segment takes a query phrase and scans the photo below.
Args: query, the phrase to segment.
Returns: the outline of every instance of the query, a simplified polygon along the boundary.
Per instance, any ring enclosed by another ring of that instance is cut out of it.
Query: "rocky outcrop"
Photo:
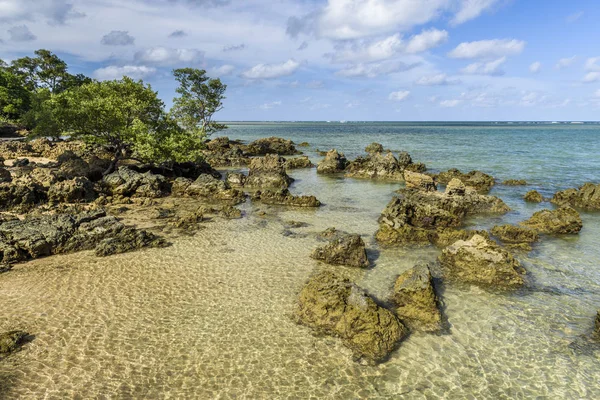
[[[245,188],[266,189],[284,189],[288,187],[293,180],[286,174],[285,167],[285,159],[277,155],[271,154],[264,157],[251,159],[248,176],[245,183]]]
[[[456,178],[462,181],[467,186],[473,187],[480,193],[484,194],[488,192],[495,183],[495,181],[493,177],[480,171],[471,171],[467,173],[463,173],[457,169],[452,169],[435,175],[434,178],[437,183],[444,184],[449,183],[452,179]]]
[[[262,156],[270,154],[285,155],[290,155],[301,154],[295,147],[293,141],[275,137],[270,137],[268,138],[263,138],[253,141],[246,147],[245,152],[247,155],[254,156]]]
[[[167,196],[170,192],[169,184],[162,175],[153,174],[149,172],[141,173],[127,167],[119,167],[118,170],[104,177],[103,182],[111,194],[126,197],[138,197],[157,198]]]
[[[12,177],[11,173],[7,169],[3,168],[0,167],[0,183],[8,183],[12,182]]]
[[[370,265],[365,248],[365,244],[360,235],[354,234],[344,234],[340,232],[336,232],[332,237],[328,244],[319,247],[312,252],[311,257],[329,264],[336,265],[341,265],[362,268],[368,268]]]
[[[539,192],[535,190],[530,190],[532,191],[527,192],[524,197],[524,200],[528,202],[539,203],[545,200],[543,199],[542,195]]]
[[[600,184],[586,183],[578,189],[569,189],[557,192],[552,198],[551,202],[558,205],[567,205],[584,209],[596,210],[600,210]]]
[[[325,159],[318,164],[317,169],[317,173],[322,174],[333,174],[343,172],[348,165],[348,161],[343,153],[339,153],[335,148],[326,153]]]
[[[69,203],[92,202],[96,197],[96,193],[94,190],[94,185],[86,177],[77,177],[72,179],[56,183],[49,188],[48,193],[48,201],[52,203]]]
[[[396,307],[396,314],[405,325],[412,330],[431,332],[439,332],[442,328],[442,318],[439,303],[430,269],[428,265],[424,263],[419,263],[414,267],[398,276],[395,282],[392,299]]]
[[[580,232],[583,226],[582,220],[578,212],[575,209],[565,206],[555,210],[542,210],[533,214],[533,216],[529,219],[520,223],[522,225],[532,229],[540,233],[553,234],[575,234]]]
[[[384,361],[396,347],[399,341],[408,334],[408,330],[392,312],[378,305],[365,291],[348,280],[330,272],[323,272],[312,277],[300,292],[297,306],[293,316],[296,322],[312,328],[316,333],[340,337],[345,345],[352,350],[356,358],[372,362]]]
[[[405,170],[404,173],[404,178],[407,189],[408,188],[435,192],[437,189],[432,177],[428,175],[416,172]]]
[[[227,183],[208,174],[201,174],[195,181],[185,178],[177,178],[172,185],[172,193],[176,196],[184,196],[211,201],[226,202],[229,204],[238,204],[245,201],[245,196],[243,192],[237,189],[231,188]]]
[[[258,201],[265,204],[276,205],[281,205],[299,207],[318,207],[322,204],[317,200],[315,196],[295,196],[290,193],[288,189],[281,189],[277,191],[268,190],[255,192],[252,196],[252,201]]]
[[[366,156],[359,157],[350,163],[346,169],[346,176],[354,178],[375,179],[397,181],[404,182],[404,168],[392,153],[388,151],[385,155],[381,153],[373,153]]]
[[[522,186],[527,185],[527,183],[526,181],[522,179],[518,180],[514,179],[509,179],[502,182],[502,184],[506,186]]]
[[[26,340],[29,335],[27,332],[17,330],[3,333],[0,333],[0,354],[6,355],[15,351],[24,344]]]
[[[29,210],[36,205],[43,203],[47,200],[47,193],[44,187],[36,183],[26,183],[13,182],[9,183],[0,183],[0,210],[13,210],[19,212],[24,212]]]
[[[106,238],[99,243],[95,248],[95,254],[100,257],[124,253],[146,247],[164,247],[168,244],[164,239],[144,230],[140,230],[128,227],[124,227],[116,236]]]
[[[458,281],[496,288],[512,288],[522,286],[524,282],[525,270],[520,264],[509,252],[492,241],[480,235],[476,235],[467,241],[460,240],[444,249],[438,258],[447,276]]]
[[[494,226],[491,230],[491,234],[497,238],[502,242],[508,244],[516,245],[523,244],[528,244],[533,243],[539,240],[539,236],[537,232],[531,229],[525,228],[520,227],[512,225],[503,225],[499,226]]]
[[[365,152],[370,154],[377,153],[382,153],[384,150],[383,146],[381,144],[374,142],[370,144],[365,148]]]
[[[242,188],[245,184],[246,180],[246,176],[242,173],[235,173],[231,172],[226,175],[225,181],[230,187],[235,188]]]
[[[315,167],[307,156],[300,156],[302,157],[287,158],[285,164],[285,169],[295,169],[310,168]]]

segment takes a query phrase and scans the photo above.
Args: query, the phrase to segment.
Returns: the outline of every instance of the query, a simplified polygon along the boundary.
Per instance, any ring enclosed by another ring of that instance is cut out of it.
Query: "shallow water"
[[[171,248],[147,250],[100,259],[87,252],[38,260],[17,266],[12,272],[0,275],[0,331],[20,328],[36,336],[22,351],[0,361],[0,395],[5,398],[373,398],[377,399],[490,398],[600,398],[600,347],[588,341],[596,310],[600,305],[600,213],[583,213],[584,229],[579,236],[546,238],[530,253],[517,255],[530,274],[531,287],[514,293],[492,293],[473,286],[443,285],[442,296],[450,330],[446,335],[414,334],[407,339],[386,363],[368,367],[353,362],[349,351],[336,339],[312,336],[308,329],[294,324],[289,317],[298,292],[309,275],[325,267],[343,272],[383,301],[389,296],[394,277],[420,260],[434,260],[440,252],[435,249],[380,249],[373,240],[377,217],[400,184],[316,176],[315,169],[294,171],[293,193],[315,194],[325,205],[317,210],[299,210],[244,204],[245,219],[212,222],[193,236],[177,238]],[[469,220],[471,226],[488,227],[501,222],[516,223],[549,204],[526,205],[520,197],[534,187],[549,197],[556,190],[596,180],[600,159],[600,126],[456,126],[393,124],[272,124],[231,126],[227,136],[245,139],[275,135],[311,143],[306,152],[315,161],[320,160],[313,150],[335,147],[354,158],[372,140],[394,150],[404,150],[433,169],[481,169],[501,179],[525,179],[531,184],[524,187],[495,187],[492,193],[503,198],[514,211],[504,216]],[[363,235],[376,266],[367,271],[325,266],[308,257],[318,243],[313,234],[331,226]],[[287,229],[287,220],[307,222],[307,228]],[[267,210],[267,217],[259,217],[255,210]]]

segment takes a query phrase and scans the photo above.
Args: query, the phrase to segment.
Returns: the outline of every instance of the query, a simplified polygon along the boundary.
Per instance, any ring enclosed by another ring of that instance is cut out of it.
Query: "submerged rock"
[[[436,191],[437,188],[432,177],[421,173],[404,170],[404,177],[405,183],[407,188],[411,188],[416,189],[427,191]]]
[[[595,185],[591,183],[586,183],[578,189],[569,189],[557,192],[552,198],[551,202],[558,205],[568,205],[579,208],[595,210],[600,210],[600,184]]]
[[[340,337],[345,345],[352,350],[356,358],[360,358],[373,362],[383,361],[396,347],[399,341],[408,334],[408,330],[392,312],[378,305],[365,291],[348,280],[330,272],[323,272],[312,277],[301,291],[294,315],[296,322],[311,328],[318,333]]]
[[[526,181],[522,179],[518,180],[514,179],[510,179],[502,182],[503,185],[510,186],[522,186],[527,185],[527,183]]]
[[[463,173],[457,169],[451,169],[445,172],[441,172],[434,177],[437,183],[445,184],[450,182],[452,179],[456,178],[462,181],[467,186],[473,187],[480,193],[484,194],[488,192],[495,183],[495,181],[493,177],[480,171],[471,171],[467,173]]]
[[[264,157],[251,159],[248,176],[245,183],[245,188],[270,189],[285,189],[294,181],[286,174],[285,167],[285,159],[277,155],[271,154]]]
[[[512,225],[502,225],[500,226],[494,226],[491,230],[491,234],[497,238],[504,243],[513,244],[528,244],[536,242],[539,238],[539,236],[537,232],[531,229],[524,228]]]
[[[317,173],[322,174],[331,174],[343,172],[348,165],[348,161],[343,153],[339,153],[335,148],[326,153],[325,159],[317,165]]]
[[[540,233],[555,234],[576,234],[580,232],[583,226],[582,220],[578,212],[575,209],[565,206],[555,210],[542,210],[533,214],[533,216],[529,219],[520,223],[522,225],[532,229]]]
[[[271,137],[267,138],[262,138],[250,143],[246,148],[245,154],[252,156],[263,156],[268,154],[287,155],[293,155],[301,153],[295,148],[293,141],[275,137]]]
[[[317,200],[315,196],[295,196],[290,193],[288,189],[282,189],[277,191],[272,191],[268,190],[255,192],[252,196],[252,201],[259,201],[265,204],[293,206],[298,207],[318,207],[322,204]]]
[[[539,203],[545,200],[543,199],[542,195],[539,192],[535,190],[530,190],[532,191],[527,192],[524,197],[524,200],[528,202]]]
[[[102,240],[95,248],[95,252],[96,256],[102,257],[115,254],[119,254],[146,247],[166,247],[168,244],[166,240],[147,231],[125,227],[116,235]]]
[[[396,313],[403,323],[412,330],[416,330],[430,332],[439,332],[442,328],[442,321],[439,303],[429,266],[423,262],[398,276],[395,283],[393,293],[393,301],[396,306]]]
[[[439,257],[440,262],[448,276],[459,281],[498,288],[509,288],[522,286],[524,282],[524,276],[526,272],[520,264],[509,252],[492,241],[480,235],[476,235],[467,241],[460,240],[444,249]]]
[[[359,234],[345,234],[335,231],[329,243],[314,250],[310,257],[334,265],[342,265],[361,268],[368,268],[370,264],[366,255],[365,244]]]
[[[3,333],[0,333],[0,354],[7,354],[13,352],[26,342],[26,338],[30,335],[26,332],[17,330]]]

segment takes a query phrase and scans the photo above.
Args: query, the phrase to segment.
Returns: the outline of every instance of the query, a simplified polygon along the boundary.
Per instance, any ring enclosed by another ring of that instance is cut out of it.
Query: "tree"
[[[29,109],[30,103],[30,93],[25,86],[21,77],[15,74],[2,62],[0,65],[0,117],[5,120],[16,121]]]
[[[65,129],[65,120],[68,105],[63,97],[59,98],[47,88],[41,88],[30,95],[30,109],[21,117],[20,121],[30,132],[29,137],[49,137],[55,140],[60,139]]]
[[[122,158],[125,151],[134,149],[140,139],[146,136],[149,132],[156,132],[164,113],[163,103],[149,85],[144,85],[143,81],[135,81],[127,77],[120,80],[87,83],[77,88],[59,94],[54,101],[63,102],[65,112],[64,123],[72,138],[80,139],[89,144],[107,145],[111,146],[114,153],[113,159],[105,174],[113,172],[118,162]]]
[[[171,114],[183,129],[198,136],[203,137],[227,127],[212,120],[214,114],[222,109],[222,103],[226,86],[218,79],[211,79],[205,75],[207,71],[190,68],[185,68],[181,69],[175,69],[173,73],[180,86],[175,91],[181,96],[174,98]]]
[[[56,55],[47,50],[41,49],[34,52],[36,58],[25,57],[14,60],[11,64],[11,68],[14,73],[22,77],[26,87],[32,92],[39,88],[46,88],[55,93],[59,88],[63,87],[63,82],[70,76],[67,72],[67,64]]]

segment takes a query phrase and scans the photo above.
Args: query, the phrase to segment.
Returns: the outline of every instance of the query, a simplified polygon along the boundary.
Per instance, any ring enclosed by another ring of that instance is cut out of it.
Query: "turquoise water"
[[[445,335],[412,334],[385,363],[375,366],[358,365],[338,339],[313,336],[309,329],[294,324],[290,317],[298,292],[311,274],[329,268],[349,277],[383,301],[388,300],[395,277],[419,261],[434,261],[440,252],[434,248],[380,248],[374,240],[379,215],[401,184],[316,175],[315,168],[289,172],[296,179],[290,190],[297,194],[313,194],[325,204],[316,211],[245,203],[243,220],[209,222],[196,234],[173,239],[173,246],[98,259],[88,252],[52,257],[16,266],[12,272],[0,275],[0,331],[17,328],[31,332],[37,337],[20,352],[0,362],[0,398],[72,398],[403,399],[433,399],[600,398],[600,345],[590,340],[595,313],[600,306],[600,213],[582,212],[584,228],[578,236],[546,237],[529,253],[515,253],[528,272],[529,287],[511,293],[493,293],[474,286],[442,285],[441,294],[450,329]],[[546,195],[590,181],[600,183],[600,125],[534,125],[370,123],[235,123],[223,135],[248,141],[261,137],[278,136],[311,144],[302,150],[316,163],[322,158],[315,151],[336,148],[354,159],[372,141],[398,152],[403,149],[435,171],[456,167],[464,171],[478,169],[502,179],[526,179],[528,186],[507,187],[497,184],[490,193],[502,198],[513,210],[504,216],[480,217],[466,221],[470,227],[487,228],[500,223],[517,223],[551,204],[526,204],[521,197],[533,188]],[[326,266],[308,257],[318,243],[315,234],[331,226],[362,235],[375,266],[368,270]],[[306,222],[307,227],[289,229],[288,220]]]

